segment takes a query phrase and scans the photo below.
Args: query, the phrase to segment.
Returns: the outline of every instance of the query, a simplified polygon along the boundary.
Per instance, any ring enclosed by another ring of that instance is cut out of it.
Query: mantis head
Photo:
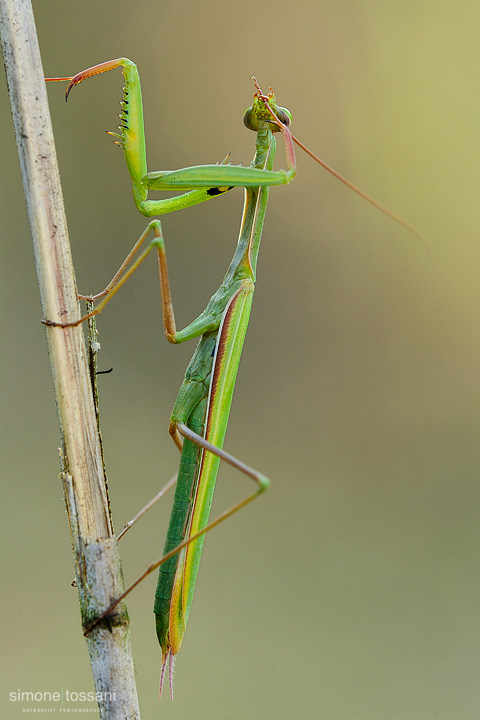
[[[268,124],[269,128],[272,132],[281,132],[286,127],[290,126],[292,119],[291,113],[285,108],[281,107],[277,104],[275,96],[271,88],[269,88],[269,95],[264,95],[255,78],[252,78],[257,91],[254,95],[253,105],[244,112],[243,121],[246,127],[256,132],[261,128],[263,124]]]

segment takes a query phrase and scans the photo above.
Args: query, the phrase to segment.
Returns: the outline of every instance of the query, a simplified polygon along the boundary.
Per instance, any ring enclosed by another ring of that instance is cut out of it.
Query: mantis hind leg
[[[170,694],[173,700],[173,673],[175,657],[180,648],[188,617],[189,608],[193,595],[193,588],[196,578],[196,572],[192,578],[186,569],[187,565],[185,553],[192,542],[203,538],[205,534],[242,508],[267,489],[270,483],[268,478],[232,455],[214,445],[184,424],[178,422],[176,431],[203,450],[212,453],[251,478],[258,485],[255,491],[219,515],[164,556],[162,563],[170,558],[179,551],[184,550],[180,555],[171,593],[170,602],[167,613],[155,611],[157,618],[157,631],[162,649],[162,657],[159,693],[161,697],[168,666],[168,671]],[[189,578],[193,586],[189,588]],[[160,611],[161,605],[157,607]]]
[[[213,445],[183,424],[179,423],[178,430],[182,435],[203,449],[216,455],[221,459],[239,470],[255,481],[258,487],[255,491],[219,515],[198,532],[185,540],[160,559],[150,565],[141,576],[94,621],[85,629],[84,634],[88,634],[96,626],[111,615],[119,603],[149,575],[183,549],[244,507],[268,488],[271,483],[267,477],[225,451]],[[162,678],[164,678],[167,665],[170,664],[171,669],[170,678],[173,679],[173,666],[176,650],[171,648],[164,648],[162,652]],[[173,694],[173,683],[169,689]]]

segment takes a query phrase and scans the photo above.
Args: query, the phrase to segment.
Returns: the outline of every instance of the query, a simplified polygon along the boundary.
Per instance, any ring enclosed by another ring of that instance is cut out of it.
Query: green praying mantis
[[[73,77],[48,79],[69,81],[66,98],[74,86],[86,79],[122,66],[125,82],[119,133],[110,133],[123,150],[137,208],[146,217],[157,216],[192,206],[219,196],[235,187],[244,187],[245,193],[243,216],[236,250],[222,283],[198,318],[181,331],[176,329],[168,276],[164,238],[160,221],[156,218],[150,222],[112,280],[102,292],[89,300],[101,300],[91,313],[72,323],[45,321],[49,325],[64,327],[76,325],[102,310],[119,289],[152,251],[156,251],[159,269],[163,318],[166,337],[172,344],[200,338],[177,397],[170,421],[169,431],[181,454],[174,500],[162,558],[148,567],[141,577],[86,630],[108,617],[120,601],[149,574],[160,566],[154,606],[157,636],[162,650],[160,689],[161,696],[168,666],[170,694],[172,698],[174,661],[182,642],[191,607],[206,532],[246,505],[269,487],[267,477],[225,452],[223,446],[238,367],[249,320],[256,277],[256,266],[270,187],[290,183],[296,172],[294,142],[342,182],[425,242],[422,233],[328,166],[290,133],[291,116],[288,110],[278,106],[272,90],[265,96],[256,82],[253,104],[244,114],[244,124],[256,133],[255,157],[250,168],[226,163],[195,166],[172,171],[147,172],[146,152],[140,80],[136,64],[124,57],[87,68]],[[212,521],[209,517],[220,460],[227,462],[252,479],[257,486],[249,495]],[[284,140],[288,170],[273,170],[278,132]],[[149,190],[182,191],[176,197],[158,200],[148,199]],[[141,253],[136,254],[151,232],[154,238]]]

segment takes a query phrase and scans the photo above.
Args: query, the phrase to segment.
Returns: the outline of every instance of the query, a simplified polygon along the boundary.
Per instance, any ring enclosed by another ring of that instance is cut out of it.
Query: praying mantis
[[[73,77],[50,80],[69,80],[66,99],[73,87],[87,78],[121,67],[125,80],[119,133],[110,133],[123,149],[137,210],[148,218],[193,206],[219,196],[235,187],[244,187],[245,193],[243,216],[236,250],[222,283],[201,314],[183,330],[177,332],[170,290],[162,226],[158,218],[150,221],[117,273],[104,290],[90,300],[101,300],[93,311],[76,322],[63,323],[47,320],[48,325],[64,327],[78,324],[94,314],[99,313],[151,252],[155,250],[158,260],[164,326],[167,339],[173,344],[196,338],[200,339],[187,370],[171,415],[169,431],[181,454],[174,501],[162,559],[150,565],[142,576],[94,622],[101,622],[139,582],[160,566],[154,606],[157,637],[162,650],[160,689],[161,696],[168,666],[170,695],[173,699],[173,674],[175,658],[181,646],[191,607],[206,532],[262,494],[269,486],[268,478],[224,451],[223,446],[238,367],[248,324],[255,286],[257,261],[270,187],[291,183],[296,173],[294,142],[349,187],[423,240],[422,234],[414,227],[341,176],[312,153],[290,131],[291,116],[288,110],[278,106],[272,90],[265,96],[257,82],[253,103],[244,116],[244,124],[256,133],[255,157],[250,168],[226,163],[196,166],[173,171],[147,172],[142,100],[139,74],[136,65],[125,57],[90,67]],[[249,495],[212,521],[209,517],[220,460],[227,462],[252,479],[257,486]],[[277,132],[283,136],[288,170],[273,170]],[[148,196],[150,190],[178,190],[182,193],[173,198],[150,200]],[[136,254],[152,232],[154,237],[140,255]]]

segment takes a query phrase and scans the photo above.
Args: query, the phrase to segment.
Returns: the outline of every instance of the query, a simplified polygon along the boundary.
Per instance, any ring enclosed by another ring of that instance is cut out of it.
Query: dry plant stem
[[[109,504],[108,491],[108,487],[105,463],[103,449],[103,442],[100,428],[99,405],[98,386],[97,382],[98,368],[98,351],[100,348],[98,341],[98,332],[96,322],[96,316],[94,315],[88,319],[88,351],[87,356],[88,368],[93,398],[102,462],[103,474],[107,497],[107,501]],[[93,310],[94,306],[93,302],[86,301],[87,312],[89,313]],[[111,516],[110,505],[108,505],[109,516],[111,522]]]
[[[35,257],[44,317],[59,321],[73,320],[79,316],[78,302],[43,72],[30,0],[0,0],[2,47]],[[87,626],[121,593],[123,582],[110,519],[100,446],[82,328],[46,328],[64,450],[62,475],[75,559],[83,627]],[[106,720],[140,717],[135,685],[126,608],[121,605],[109,627],[99,625],[87,638],[96,692],[110,694],[105,702],[99,702],[100,717]]]

